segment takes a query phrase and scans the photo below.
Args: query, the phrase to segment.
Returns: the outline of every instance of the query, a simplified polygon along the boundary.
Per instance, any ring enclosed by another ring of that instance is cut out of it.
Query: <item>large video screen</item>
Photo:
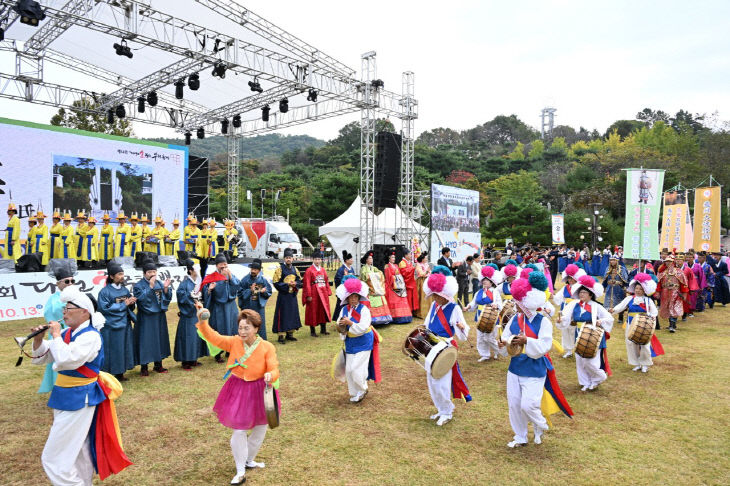
[[[464,261],[467,256],[480,252],[481,240],[479,228],[479,193],[476,191],[444,185],[432,184],[431,191],[431,260],[434,264],[441,255],[440,249],[447,247],[451,249],[451,258],[455,261]]]
[[[118,212],[123,210],[128,217],[134,212],[148,215],[152,220],[160,211],[167,224],[177,217],[183,220],[187,213],[186,205],[188,154],[186,147],[176,146],[42,125],[33,124],[0,118],[0,208],[6,208],[11,196],[19,210],[18,216],[23,220],[40,208],[49,217],[55,208],[72,211],[72,218],[81,208],[99,219],[107,212],[115,225]],[[23,233],[28,227],[23,224]],[[45,224],[51,224],[50,217]]]

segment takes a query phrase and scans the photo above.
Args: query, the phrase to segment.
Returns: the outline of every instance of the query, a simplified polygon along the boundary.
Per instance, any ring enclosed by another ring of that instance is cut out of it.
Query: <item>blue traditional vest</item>
[[[354,337],[350,337],[349,332],[345,339],[345,350],[347,354],[354,354],[363,351],[368,351],[373,349],[374,339],[374,335],[372,329],[370,329],[365,334]],[[342,313],[342,317],[348,317],[353,321],[359,323],[359,320],[350,315],[350,310],[349,306],[344,306]],[[358,304],[355,311],[359,316],[360,315],[364,306],[363,304]]]
[[[502,285],[502,294],[505,295],[510,295],[511,297],[510,285],[508,282],[504,282]]]
[[[628,313],[628,324],[631,324],[634,316],[639,313],[648,313],[648,297],[643,297],[644,301],[643,306],[635,303],[635,297],[632,297],[629,304],[626,309]]]
[[[49,399],[48,406],[53,409],[69,411],[73,411],[81,409],[87,406],[96,406],[107,398],[97,381],[86,385],[71,387],[62,387],[54,385]],[[98,374],[104,358],[103,346],[102,344],[96,357],[85,364],[88,369]],[[90,323],[88,326],[77,333],[71,335],[70,342],[75,341],[78,337],[87,332],[94,332],[100,334]],[[86,376],[75,370],[65,370],[57,372],[61,375],[65,375],[78,378],[86,378]],[[71,329],[67,328],[64,333],[71,333]]]
[[[563,301],[561,305],[560,309],[563,310],[566,304],[573,300],[570,285],[566,284],[563,288],[562,290],[563,296]]]
[[[530,358],[525,352],[511,358],[508,370],[516,375],[526,377],[546,377],[547,371],[546,360],[544,356],[537,359]],[[538,312],[530,323],[526,317],[524,317],[525,326],[529,325],[536,335],[539,336],[543,315]],[[519,335],[522,330],[519,324],[519,316],[523,314],[518,314],[513,317],[510,323],[510,332],[515,336]]]
[[[475,314],[475,322],[479,320],[482,311],[485,305],[491,305],[493,302],[493,298],[492,298],[494,290],[489,289],[489,295],[482,287],[475,296],[475,301],[478,306],[477,310]]]
[[[581,322],[588,323],[592,323],[592,319],[591,312],[584,312],[580,305],[580,302],[577,302],[574,307],[572,315],[572,321],[577,323]],[[606,348],[606,337],[604,332],[599,348],[600,349]],[[592,301],[589,305],[593,306],[594,305],[599,305]],[[578,325],[578,329],[582,326]]]
[[[449,327],[451,331],[451,336],[447,333],[438,317],[436,310],[437,306],[434,302],[433,307],[433,312],[431,313],[431,317],[428,324],[428,329],[435,334],[442,337],[451,339],[451,338],[455,332],[454,327],[450,322],[451,316],[456,305],[453,303],[449,303],[442,307],[441,309],[446,319],[446,323]]]

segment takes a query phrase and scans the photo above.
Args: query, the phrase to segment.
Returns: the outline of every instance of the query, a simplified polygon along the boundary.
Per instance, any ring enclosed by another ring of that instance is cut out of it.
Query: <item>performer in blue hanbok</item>
[[[209,325],[221,335],[231,336],[237,335],[238,309],[236,305],[236,298],[241,282],[231,273],[224,253],[219,253],[215,258],[216,270],[204,277],[201,287],[204,305],[210,312]],[[222,363],[224,359],[222,350],[215,358],[217,362]]]
[[[114,375],[120,381],[129,380],[123,375],[127,371],[132,369],[139,363],[135,361],[134,342],[132,322],[136,322],[136,317],[133,311],[135,307],[136,299],[124,285],[124,272],[121,266],[112,260],[107,267],[107,273],[106,286],[99,291],[98,298],[99,312],[105,317],[106,321],[101,331],[104,354],[104,359],[101,370]]]
[[[347,250],[343,250],[342,255],[342,264],[337,271],[334,277],[334,283],[336,289],[343,283],[343,278],[348,275],[356,275],[355,269],[353,267],[353,255],[347,252]],[[344,304],[338,297],[334,311],[332,314],[332,318],[336,321],[339,317],[340,312]]]
[[[712,309],[714,305],[714,294],[716,283],[715,273],[711,265],[707,261],[707,253],[703,251],[698,254],[698,260],[705,275],[706,283],[705,289],[703,291],[703,301],[706,306]]]
[[[183,370],[191,370],[193,366],[199,366],[198,358],[210,355],[205,341],[199,337],[196,325],[198,321],[194,295],[198,294],[201,282],[200,275],[200,265],[188,259],[185,263],[187,275],[177,288],[176,293],[179,311],[179,320],[175,338],[173,356],[175,361],[181,362]]]
[[[628,274],[625,268],[619,264],[619,258],[617,254],[612,254],[609,261],[609,266],[606,270],[602,284],[605,290],[605,295],[603,304],[605,308],[612,308],[617,306],[625,297],[625,287],[629,284]],[[623,323],[623,311],[619,315],[619,323]]]
[[[167,279],[162,284],[157,278],[157,272],[156,265],[150,259],[143,263],[143,278],[134,285],[133,293],[137,300],[137,320],[134,329],[134,345],[136,361],[141,365],[141,376],[149,376],[148,365],[151,361],[155,364],[153,370],[159,373],[166,373],[168,370],[162,366],[162,360],[170,356],[169,336],[166,317],[166,312],[172,297],[171,279]]]
[[[466,307],[467,312],[476,310],[474,319],[476,323],[480,322],[482,312],[488,307],[492,307],[501,310],[502,308],[502,300],[498,287],[502,282],[504,277],[502,273],[488,264],[480,269],[482,288],[475,292],[473,299]],[[482,331],[477,328],[477,351],[479,355],[479,362],[488,361],[491,357],[495,360],[499,359],[500,350],[498,344],[498,336],[500,332],[500,325],[494,325],[493,329],[488,333]]]
[[[260,259],[254,259],[250,266],[250,273],[241,279],[239,291],[238,292],[238,305],[241,310],[250,309],[258,313],[261,318],[261,325],[257,332],[265,341],[267,338],[265,319],[265,308],[267,303],[273,292],[271,285],[261,272],[262,267]]]
[[[66,327],[63,320],[63,310],[64,304],[60,301],[60,296],[63,289],[75,283],[74,276],[74,271],[71,265],[62,265],[54,269],[54,274],[57,281],[56,284],[57,291],[50,296],[44,307],[44,318],[48,324],[53,321],[59,322],[63,330]],[[52,369],[52,363],[47,363],[38,393],[47,393],[52,391],[58,373]],[[46,338],[51,339],[50,331]]]
[[[302,288],[302,281],[298,271],[293,265],[293,250],[288,248],[284,250],[284,262],[275,270],[273,278],[273,285],[278,291],[275,312],[272,325],[272,332],[278,333],[278,343],[283,344],[287,341],[298,341],[293,336],[293,332],[301,327],[301,322],[299,311],[297,296],[298,289]]]
[[[729,273],[728,266],[722,259],[722,254],[718,251],[712,251],[712,261],[709,263],[714,271],[715,277],[714,300],[715,303],[719,303],[724,306],[730,301],[730,291],[726,277]]]

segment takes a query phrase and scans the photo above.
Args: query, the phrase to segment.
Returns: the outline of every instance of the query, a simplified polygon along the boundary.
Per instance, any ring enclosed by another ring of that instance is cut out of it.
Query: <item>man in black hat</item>
[[[221,335],[232,336],[238,334],[238,309],[236,303],[236,297],[240,287],[240,281],[231,273],[224,253],[218,253],[215,258],[216,271],[206,276],[203,280],[201,285],[204,305],[210,312],[209,325]],[[223,362],[222,351],[215,358],[217,362]]]
[[[271,285],[266,279],[261,272],[262,267],[260,259],[254,259],[249,266],[251,272],[240,280],[240,287],[238,291],[238,305],[241,310],[248,309],[253,310],[259,314],[261,318],[261,325],[258,329],[258,334],[265,340],[267,339],[265,319],[265,308],[268,300],[273,292]]]
[[[310,326],[310,333],[312,337],[318,337],[316,333],[316,326],[319,325],[321,334],[326,335],[330,334],[326,329],[326,323],[332,319],[329,297],[332,293],[330,287],[326,270],[322,267],[323,253],[319,250],[315,250],[312,255],[313,259],[313,263],[306,271],[303,279],[302,296],[302,303],[305,307],[305,325]]]
[[[135,359],[133,331],[132,322],[136,322],[136,316],[133,312],[136,300],[124,284],[125,276],[122,267],[112,259],[107,266],[107,285],[99,291],[98,298],[99,311],[106,319],[104,326],[101,331],[104,359],[101,370],[114,375],[120,381],[126,381],[125,372],[132,369],[138,364]]]
[[[302,287],[302,281],[297,269],[293,265],[293,258],[294,254],[292,249],[288,248],[284,250],[284,260],[275,271],[273,278],[273,284],[277,290],[277,298],[272,331],[278,334],[278,343],[283,344],[287,341],[296,341],[297,339],[293,337],[293,332],[301,327],[297,297],[298,289]]]
[[[166,314],[172,295],[171,279],[166,279],[163,284],[157,277],[157,268],[153,260],[146,260],[143,264],[143,277],[134,285],[133,292],[138,307],[136,324],[134,328],[134,339],[135,359],[141,366],[141,376],[149,376],[148,365],[151,361],[155,364],[153,370],[159,373],[166,373],[168,370],[162,366],[162,360],[171,355],[170,345]]]

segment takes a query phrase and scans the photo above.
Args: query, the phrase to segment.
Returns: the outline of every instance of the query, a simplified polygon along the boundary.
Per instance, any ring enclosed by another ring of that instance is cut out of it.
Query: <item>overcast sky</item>
[[[558,109],[556,123],[604,131],[615,119],[631,118],[645,106],[674,113],[681,108],[700,113],[718,112],[720,120],[730,119],[730,96],[727,85],[730,74],[730,2],[630,1],[599,2],[585,1],[393,1],[371,0],[367,2],[270,0],[240,3],[360,72],[360,54],[374,49],[377,53],[378,74],[389,90],[401,92],[401,72],[408,70],[415,72],[415,93],[420,105],[415,134],[437,127],[465,130],[501,114],[514,114],[538,129],[540,109],[550,104]],[[46,123],[55,110],[0,99],[0,116]],[[336,136],[339,128],[347,122],[359,119],[359,114],[290,128],[282,133],[307,134],[328,140]],[[141,137],[163,135],[159,128],[135,125],[135,135]],[[196,21],[224,31],[224,24],[214,16],[201,19],[198,13]],[[106,46],[95,51],[115,63],[125,61]],[[184,4],[189,0],[152,0],[153,7]],[[5,73],[8,62],[0,64]],[[135,55],[137,62],[145,56]]]

